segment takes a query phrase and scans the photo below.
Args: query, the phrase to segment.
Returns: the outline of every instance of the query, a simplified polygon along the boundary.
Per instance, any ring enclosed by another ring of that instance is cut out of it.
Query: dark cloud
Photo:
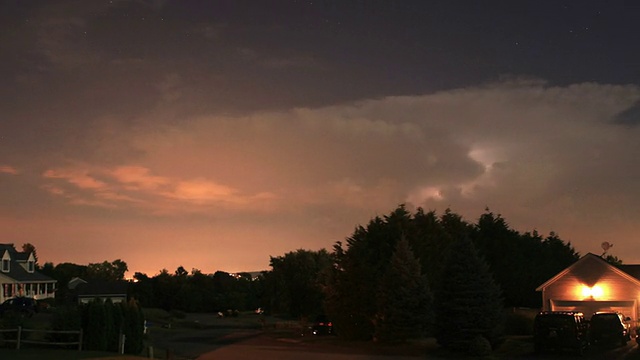
[[[618,124],[623,125],[634,127],[640,124],[640,102],[637,102],[635,105],[618,114],[614,117],[613,121]]]

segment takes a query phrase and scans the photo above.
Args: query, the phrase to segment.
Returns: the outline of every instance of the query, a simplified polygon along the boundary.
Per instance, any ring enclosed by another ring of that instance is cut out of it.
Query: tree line
[[[373,339],[381,341],[400,341],[415,337],[434,335],[442,345],[456,349],[483,348],[495,345],[504,329],[504,307],[541,307],[541,295],[535,292],[536,287],[577,260],[580,256],[571,245],[552,232],[544,238],[535,231],[522,233],[510,228],[505,219],[487,209],[474,224],[448,209],[440,217],[433,211],[426,212],[420,208],[412,214],[402,204],[389,214],[371,219],[366,226],[358,226],[347,240],[336,242],[332,252],[299,250],[271,259],[271,271],[265,273],[265,298],[269,300],[270,309],[302,317],[312,317],[320,313],[327,313],[333,321],[337,334],[348,339]]]
[[[248,273],[233,274],[217,270],[214,274],[206,274],[197,269],[192,269],[190,273],[181,265],[174,272],[170,272],[166,269],[151,277],[143,273],[136,272],[131,280],[127,281],[129,297],[135,299],[143,308],[159,308],[169,311],[198,312],[218,312],[254,310],[261,306],[262,284],[262,276],[255,277]],[[68,287],[69,281],[76,277],[80,278],[88,282],[107,282],[124,281],[128,266],[122,259],[107,261],[85,265],[70,263],[62,263],[55,265],[49,262],[38,268],[40,272],[57,280],[58,286],[56,293],[56,302],[61,303],[75,302],[74,293]]]
[[[261,308],[268,312],[298,318],[310,319],[321,314],[330,316],[339,336],[351,339],[373,339],[381,341],[399,341],[416,336],[433,335],[446,347],[469,349],[472,345],[482,347],[495,342],[502,332],[504,307],[541,307],[541,297],[535,288],[580,258],[570,242],[565,242],[555,232],[543,237],[536,231],[522,233],[511,228],[505,219],[487,209],[475,222],[469,222],[449,209],[440,214],[418,208],[413,214],[402,204],[387,215],[374,217],[365,225],[357,226],[349,237],[335,243],[331,251],[324,249],[316,251],[300,249],[270,258],[270,269],[255,277],[247,273],[235,275],[220,271],[207,275],[196,269],[189,272],[181,266],[173,272],[163,270],[151,277],[137,272],[128,292],[143,306],[190,312],[212,312]],[[107,280],[122,280],[127,268],[122,260],[85,266],[70,264],[45,264],[42,271],[57,279],[62,286],[73,276]],[[618,258],[609,256],[607,260],[613,263],[621,263]]]

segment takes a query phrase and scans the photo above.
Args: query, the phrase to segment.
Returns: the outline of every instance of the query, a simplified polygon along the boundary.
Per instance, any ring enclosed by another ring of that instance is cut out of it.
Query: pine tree
[[[461,237],[452,244],[451,251],[445,266],[444,272],[445,276],[436,295],[436,316],[435,333],[438,343],[447,348],[454,350],[468,351],[471,343],[482,337],[494,345],[501,335],[503,326],[503,309],[500,289],[494,281],[486,263],[479,255],[470,239],[466,237]]]
[[[83,313],[84,335],[83,333],[84,344],[83,348],[87,350],[105,351],[107,347],[107,340],[105,328],[106,324],[106,314],[104,305],[100,299],[95,299],[85,306]]]
[[[377,217],[371,220],[366,227],[358,226],[352,236],[347,239],[346,250],[341,242],[336,243],[333,254],[335,261],[333,269],[327,283],[325,305],[327,311],[334,324],[337,334],[344,338],[354,340],[369,340],[375,335],[374,323],[377,311],[376,296],[380,281],[388,266],[397,241],[411,226],[411,215],[402,205],[385,218]]]
[[[123,325],[123,332],[125,336],[125,353],[138,355],[143,350],[144,330],[144,317],[140,308],[136,300],[131,298],[128,302],[121,303],[121,307],[123,311],[124,318]]]
[[[118,352],[118,344],[119,328],[116,327],[116,316],[114,313],[117,306],[113,304],[112,299],[107,299],[103,305],[104,306],[106,319],[105,320],[105,326],[104,330],[107,341],[107,350],[109,351]]]
[[[116,351],[121,351],[118,347],[120,343],[120,337],[124,332],[124,317],[122,305],[116,302],[113,306],[112,312],[114,327],[115,332],[117,337],[115,347]]]
[[[378,311],[375,322],[375,337],[378,341],[387,342],[396,342],[421,337],[430,326],[433,317],[431,312],[432,304],[432,295],[425,277],[421,275],[421,265],[414,255],[404,235],[397,243],[396,248],[391,258],[390,263],[382,279],[377,295],[377,301]]]

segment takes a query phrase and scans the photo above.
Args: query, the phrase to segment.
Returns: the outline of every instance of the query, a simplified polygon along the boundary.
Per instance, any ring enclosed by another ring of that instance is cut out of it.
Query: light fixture
[[[583,284],[581,292],[583,297],[585,298],[589,298],[594,299],[601,298],[604,292],[602,287],[598,285],[596,285],[592,287],[584,286]]]

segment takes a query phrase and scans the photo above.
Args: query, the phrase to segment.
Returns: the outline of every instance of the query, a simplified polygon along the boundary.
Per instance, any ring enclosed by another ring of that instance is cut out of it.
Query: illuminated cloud
[[[640,214],[639,200],[634,179],[640,177],[640,170],[636,166],[638,128],[617,124],[613,119],[640,99],[640,90],[632,86],[573,85],[566,87],[550,87],[541,82],[513,81],[418,96],[391,97],[317,108],[301,108],[233,115],[186,115],[176,122],[171,100],[163,101],[162,111],[145,113],[129,125],[95,126],[85,136],[88,147],[61,161],[51,157],[51,165],[42,171],[43,189],[52,197],[75,207],[100,209],[156,226],[154,219],[220,219],[213,230],[207,222],[182,225],[182,231],[204,247],[209,238],[219,242],[240,239],[239,230],[249,226],[251,236],[262,234],[266,253],[274,254],[291,249],[291,239],[305,239],[295,245],[310,248],[325,247],[349,234],[353,227],[402,203],[441,211],[448,208],[472,219],[486,208],[504,215],[517,230],[557,231],[579,248],[610,238],[611,218],[616,218],[615,228],[627,235],[640,230],[635,223],[615,215],[621,208],[631,219]],[[632,246],[616,239],[616,248],[632,252]],[[594,209],[604,217],[593,218]]]
[[[140,166],[122,166],[110,171],[115,180],[123,184],[126,188],[131,190],[144,189],[157,189],[165,185],[169,184],[171,180],[164,177],[150,175],[150,169]]]
[[[0,173],[14,175],[18,175],[19,173],[19,171],[14,167],[7,165],[0,165]]]
[[[210,212],[213,205],[236,209],[251,206],[254,211],[274,199],[274,195],[266,192],[260,192],[253,194],[243,194],[238,190],[202,178],[187,180],[152,175],[150,169],[140,166],[122,166],[114,168],[101,168],[78,163],[72,167],[46,170],[42,176],[50,181],[42,186],[49,194],[65,198],[72,204],[76,205],[128,209],[137,209],[142,212],[165,215],[179,213]],[[201,206],[185,208],[186,203]]]

